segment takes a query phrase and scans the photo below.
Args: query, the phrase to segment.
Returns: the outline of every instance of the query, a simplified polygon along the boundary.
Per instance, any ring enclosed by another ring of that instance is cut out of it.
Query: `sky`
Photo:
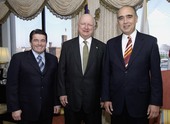
[[[154,36],[157,37],[158,41],[158,45],[161,46],[162,44],[166,44],[170,46],[170,36],[169,38],[170,32],[170,3],[167,2],[167,0],[149,0],[148,5],[148,16],[149,30],[149,34]],[[57,18],[47,9],[46,10],[46,31],[48,35],[48,42],[52,42],[52,46],[56,47],[60,47],[61,45],[61,35],[64,34],[68,36],[68,39],[72,38],[71,37],[71,21],[70,19],[66,20]],[[16,17],[16,33],[20,35],[16,35],[17,47],[24,47],[24,46],[28,47],[30,46],[29,41],[29,34],[32,30],[37,28],[41,28],[41,14],[39,14],[36,18],[30,21],[25,21]],[[138,17],[137,29],[140,31],[140,26],[142,9],[141,8],[137,11],[139,19]]]

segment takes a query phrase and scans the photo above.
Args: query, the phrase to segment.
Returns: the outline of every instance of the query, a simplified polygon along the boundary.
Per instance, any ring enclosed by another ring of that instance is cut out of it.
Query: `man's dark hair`
[[[46,39],[46,43],[47,41],[47,36],[46,32],[40,29],[34,29],[36,30],[32,30],[29,37],[30,42],[31,42],[34,34],[40,34],[45,35]]]

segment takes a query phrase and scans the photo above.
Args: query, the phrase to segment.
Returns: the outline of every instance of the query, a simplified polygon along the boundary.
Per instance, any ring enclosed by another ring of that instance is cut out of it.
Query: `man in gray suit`
[[[7,78],[7,90],[6,88],[7,96],[7,107],[9,112],[12,112],[12,116],[14,120],[18,120],[20,124],[51,124],[52,122],[53,112],[58,114],[60,107],[59,99],[57,97],[57,86],[56,88],[57,82],[57,76],[58,62],[57,57],[51,54],[45,52],[47,41],[47,35],[43,30],[37,29],[33,30],[30,34],[30,41],[31,47],[32,49],[28,51],[22,52],[16,54],[12,57],[8,71]],[[41,60],[38,59],[41,58]]]
[[[65,123],[68,124],[81,124],[82,120],[85,124],[101,124],[101,110],[100,105],[101,89],[101,74],[103,63],[103,58],[105,50],[105,44],[98,40],[92,37],[94,30],[95,23],[94,19],[91,15],[87,14],[84,14],[80,19],[78,23],[78,26],[79,36],[63,43],[60,59],[59,64],[59,90],[60,100],[63,106],[64,106],[65,118]],[[85,45],[87,45],[89,55],[85,55],[84,56],[84,49]],[[85,70],[83,65],[85,64],[84,59],[85,56],[88,58],[87,63]],[[88,42],[85,44],[84,42]]]

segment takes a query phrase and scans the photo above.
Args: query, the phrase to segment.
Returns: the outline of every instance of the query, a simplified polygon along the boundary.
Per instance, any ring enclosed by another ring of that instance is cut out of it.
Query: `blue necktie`
[[[42,60],[42,56],[38,55],[37,60],[38,58],[38,64],[41,72],[43,72],[44,66],[44,64]]]

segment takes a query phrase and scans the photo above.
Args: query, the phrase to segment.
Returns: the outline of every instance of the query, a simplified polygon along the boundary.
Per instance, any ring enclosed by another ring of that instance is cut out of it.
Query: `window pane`
[[[28,21],[27,20],[23,20],[15,16],[16,32],[16,47],[17,49],[20,48],[30,47],[29,39],[29,35],[31,31],[38,28],[41,29],[42,25],[41,18],[41,14],[39,14],[36,18]]]
[[[65,37],[67,40],[71,38],[71,19],[66,19],[68,20],[58,18],[54,15],[46,8],[45,10],[46,16],[46,31],[48,35],[48,42],[51,42],[53,47],[61,47],[62,39],[62,35],[65,35]]]
[[[161,59],[161,70],[170,70],[170,39],[169,35],[170,35],[169,31],[170,27],[170,3],[169,3],[165,0],[151,0],[149,1],[147,6],[148,10],[148,14],[149,30],[149,34],[154,36],[157,37],[158,41],[159,48]],[[142,9],[139,9],[138,12],[139,18],[137,28],[140,32],[141,21]]]

